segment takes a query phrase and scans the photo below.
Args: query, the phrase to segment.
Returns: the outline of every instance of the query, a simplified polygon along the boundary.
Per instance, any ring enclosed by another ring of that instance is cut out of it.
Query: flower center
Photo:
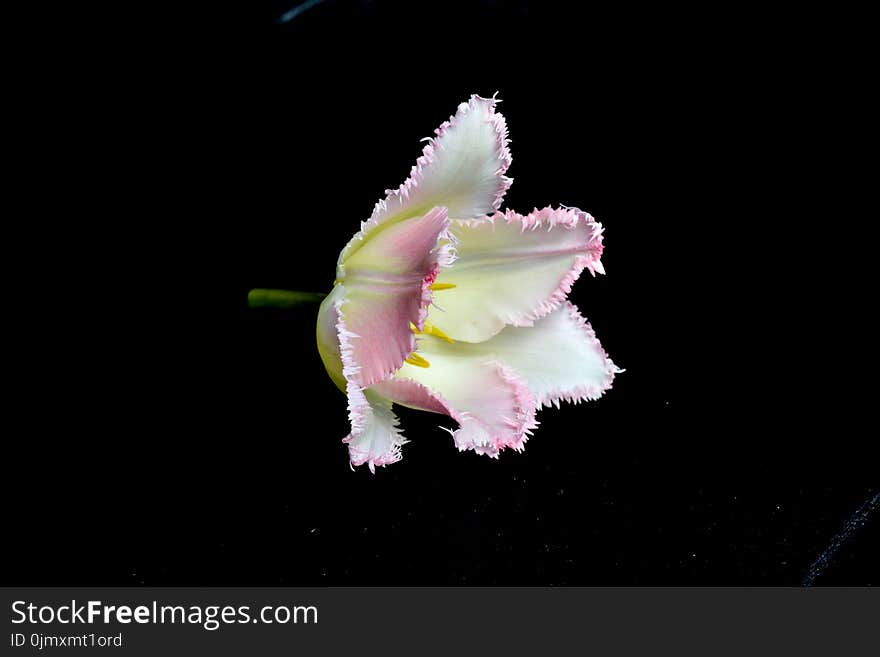
[[[440,329],[429,322],[425,322],[421,331],[415,324],[410,321],[410,329],[417,335],[431,335],[444,340],[451,344],[455,341]],[[414,352],[404,361],[412,365],[424,368],[430,367],[430,362],[416,352]],[[432,291],[441,291],[455,288],[456,284],[446,283],[434,283],[429,286]]]

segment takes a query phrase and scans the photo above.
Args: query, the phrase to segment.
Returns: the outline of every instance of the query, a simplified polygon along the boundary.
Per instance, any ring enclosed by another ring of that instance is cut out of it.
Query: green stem
[[[327,295],[323,293],[306,292],[272,289],[251,289],[248,294],[248,306],[251,308],[292,308],[309,304],[320,303]]]

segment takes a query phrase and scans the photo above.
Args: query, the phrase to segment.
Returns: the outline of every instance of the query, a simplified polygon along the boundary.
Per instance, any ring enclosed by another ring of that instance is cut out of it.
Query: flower
[[[396,190],[390,190],[338,257],[335,286],[320,307],[317,328],[318,349],[331,379],[347,394],[351,433],[346,439],[352,465],[368,464],[370,469],[399,461],[404,440],[392,403],[447,415],[459,424],[451,433],[457,447],[496,457],[505,447],[520,451],[536,425],[537,408],[599,398],[620,371],[605,354],[592,329],[566,297],[582,270],[605,273],[600,260],[603,251],[602,228],[590,215],[572,207],[546,208],[524,216],[511,211],[497,211],[512,180],[504,175],[511,162],[505,119],[496,110],[497,100],[472,96],[427,144],[407,180]]]

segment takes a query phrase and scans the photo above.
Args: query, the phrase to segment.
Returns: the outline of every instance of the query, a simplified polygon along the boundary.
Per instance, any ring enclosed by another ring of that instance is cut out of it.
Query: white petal
[[[537,423],[535,419],[535,401],[522,378],[508,367],[476,351],[464,351],[446,343],[425,335],[425,342],[432,342],[432,349],[423,353],[430,363],[428,368],[405,364],[393,379],[374,386],[375,390],[401,404],[421,409],[447,414],[459,423],[459,429],[451,433],[459,450],[472,449],[477,452],[495,457],[505,448],[521,449]]]
[[[577,402],[596,399],[609,389],[616,373],[620,372],[604,351],[590,326],[571,302],[565,302],[562,306],[536,322],[533,327],[507,327],[491,339],[483,343],[467,346],[495,358],[509,366],[524,378],[529,389],[541,406],[558,405],[559,401]]]
[[[525,216],[509,211],[479,221],[457,222],[452,226],[458,258],[452,266],[439,272],[436,282],[456,287],[438,292],[427,320],[456,340],[479,343],[498,333],[506,325],[529,326],[561,304],[584,268],[601,273],[602,227],[588,214],[573,208],[554,209],[546,208]]]
[[[391,402],[353,384],[349,383],[348,391],[349,401],[349,411],[352,428],[351,434],[342,441],[348,444],[351,466],[358,466],[366,463],[371,471],[375,472],[375,467],[387,465],[399,461],[401,457],[400,447],[407,442],[398,428],[399,420],[391,410]]]
[[[377,203],[370,219],[362,224],[361,230],[342,252],[339,261],[340,266],[359,249],[377,227],[423,214],[436,205],[447,207],[450,219],[470,219],[489,213],[500,207],[505,192],[512,181],[504,175],[511,161],[507,140],[507,128],[503,116],[495,112],[496,100],[472,96],[469,102],[460,105],[456,114],[436,130],[436,137],[430,140],[406,181],[396,190],[389,190],[386,198]]]

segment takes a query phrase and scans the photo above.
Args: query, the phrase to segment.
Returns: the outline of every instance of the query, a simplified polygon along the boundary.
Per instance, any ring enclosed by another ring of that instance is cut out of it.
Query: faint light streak
[[[840,531],[834,537],[831,542],[810,567],[802,581],[802,586],[811,586],[817,578],[821,576],[828,567],[839,549],[862,527],[869,521],[871,514],[880,508],[880,492],[872,496],[857,509]]]
[[[279,24],[284,24],[289,22],[301,14],[323,2],[325,0],[307,0],[293,7],[279,17],[276,21]]]

